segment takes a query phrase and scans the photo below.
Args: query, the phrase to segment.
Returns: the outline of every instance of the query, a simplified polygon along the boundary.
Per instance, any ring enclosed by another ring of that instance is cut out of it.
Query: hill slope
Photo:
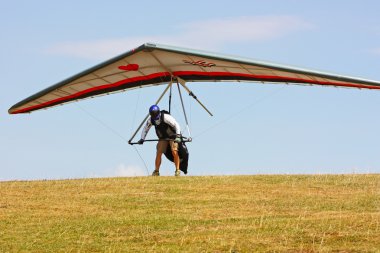
[[[380,175],[323,175],[313,176],[283,175],[253,176],[185,177],[163,177],[115,178],[51,181],[0,182],[0,252],[7,252],[122,252],[241,252],[264,251],[355,251],[380,252]]]

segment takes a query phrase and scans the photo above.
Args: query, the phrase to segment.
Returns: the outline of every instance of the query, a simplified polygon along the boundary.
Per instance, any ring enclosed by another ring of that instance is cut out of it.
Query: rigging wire
[[[104,127],[109,130],[117,136],[123,140],[127,143],[128,143],[128,140],[117,131],[111,127],[91,113],[78,104],[75,104],[76,106],[86,114],[92,118]],[[147,175],[149,175],[149,171],[147,165],[145,161],[135,146],[134,148],[135,150],[142,161],[146,169],[147,173]]]
[[[277,94],[285,88],[285,86],[282,87],[277,89],[271,92],[265,96],[263,96],[249,104],[233,114],[218,122],[212,126],[204,130],[193,137],[193,139],[196,138],[213,129],[236,117],[251,107]],[[86,114],[92,118],[104,127],[123,140],[128,144],[128,140],[122,135],[117,131],[111,127],[94,115],[88,111],[78,104],[74,104]],[[141,154],[135,146],[133,146],[134,149],[143,163],[148,175],[149,175],[149,170],[147,165]],[[134,122],[136,117],[138,104],[140,99],[140,97],[141,91],[140,93],[139,91],[134,114],[133,119],[133,123]],[[191,107],[191,103],[189,103],[190,105],[190,109]],[[135,124],[134,123],[131,125],[133,126]],[[176,106],[175,109],[177,110]]]
[[[131,136],[133,133],[133,131],[136,117],[138,105],[139,105],[140,97],[141,93],[141,89],[138,89],[138,95],[137,99],[134,113],[133,118],[133,120],[131,126]]]
[[[235,112],[227,117],[218,122],[210,127],[202,131],[193,137],[193,139],[198,137],[211,130],[219,126],[236,117],[240,114],[242,113],[253,106],[256,105],[273,96],[276,95],[286,87],[287,86],[283,86],[259,98],[241,109],[239,111]]]
[[[189,98],[188,100],[189,114],[189,125],[192,130],[192,125],[193,127],[192,122],[192,106],[191,108],[192,103],[190,102],[192,102]]]
[[[144,165],[147,172],[148,177],[149,175],[149,170],[147,165],[145,161],[138,150],[134,145],[132,145],[134,149],[137,153]]]
[[[133,133],[133,131],[137,113],[137,111],[140,99],[141,93],[141,89],[139,89],[138,96],[136,103],[133,119],[131,126],[131,136]],[[134,145],[132,145],[134,149],[140,158],[144,165],[146,169],[147,173],[148,177],[149,175],[149,170],[147,165],[145,161],[138,150]]]
[[[190,139],[191,137],[191,135],[188,121],[186,113],[185,108],[183,101],[183,100],[180,88],[178,81],[177,82],[177,86],[178,90],[181,103],[184,116],[186,124],[186,126],[189,136]]]

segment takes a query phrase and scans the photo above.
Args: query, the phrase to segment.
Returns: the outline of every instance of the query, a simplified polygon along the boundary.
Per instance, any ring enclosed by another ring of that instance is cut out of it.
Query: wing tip
[[[25,113],[29,113],[30,111],[28,110],[20,109],[20,106],[23,106],[21,105],[16,104],[14,105],[8,109],[8,114],[12,115]]]
[[[12,115],[13,114],[17,114],[17,112],[14,112],[16,111],[12,108],[8,109],[8,114]]]

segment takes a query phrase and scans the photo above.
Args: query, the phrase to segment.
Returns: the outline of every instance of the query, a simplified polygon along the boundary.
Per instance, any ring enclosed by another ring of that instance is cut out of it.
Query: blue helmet
[[[149,109],[149,113],[151,117],[151,119],[155,120],[159,119],[160,115],[160,108],[156,105],[152,105]]]

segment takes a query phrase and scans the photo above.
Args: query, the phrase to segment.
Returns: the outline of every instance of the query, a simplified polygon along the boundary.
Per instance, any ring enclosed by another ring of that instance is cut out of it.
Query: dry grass
[[[182,177],[164,177],[116,178],[50,181],[0,182],[0,252],[7,252],[254,252],[258,251],[289,252],[380,252],[380,175],[333,175],[301,176],[293,175],[261,176]]]

